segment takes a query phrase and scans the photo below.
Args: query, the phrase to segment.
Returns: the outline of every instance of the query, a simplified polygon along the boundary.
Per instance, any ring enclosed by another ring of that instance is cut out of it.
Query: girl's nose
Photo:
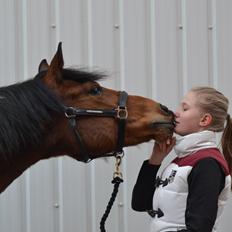
[[[173,114],[175,114],[175,117],[179,117],[180,115],[178,111],[177,111]]]

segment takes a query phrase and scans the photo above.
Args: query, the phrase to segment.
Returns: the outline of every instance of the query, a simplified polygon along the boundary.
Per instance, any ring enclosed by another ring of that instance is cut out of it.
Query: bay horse
[[[100,157],[113,155],[115,150],[120,151],[123,146],[131,146],[154,139],[159,141],[163,141],[172,135],[175,124],[174,114],[166,107],[150,99],[139,96],[135,96],[129,95],[125,92],[121,92],[102,87],[97,81],[101,80],[104,76],[98,73],[74,69],[64,68],[61,42],[57,50],[49,66],[46,60],[42,60],[39,66],[39,72],[34,78],[23,82],[0,88],[0,192],[4,191],[10,183],[23,173],[26,169],[40,160],[60,156],[67,155],[77,160],[86,162],[93,159]]]

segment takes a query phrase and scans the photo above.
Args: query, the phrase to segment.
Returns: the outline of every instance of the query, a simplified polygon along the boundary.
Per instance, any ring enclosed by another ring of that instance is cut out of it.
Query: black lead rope
[[[115,163],[116,169],[114,173],[113,179],[111,183],[114,184],[113,193],[112,191],[111,197],[108,203],[105,211],[101,219],[100,224],[100,231],[102,232],[106,232],[105,225],[105,223],[110,212],[117,195],[120,183],[124,182],[123,181],[122,177],[122,173],[120,172],[119,167],[121,163],[121,160],[123,156],[123,153],[120,154],[120,153],[115,156],[116,160],[116,165]]]

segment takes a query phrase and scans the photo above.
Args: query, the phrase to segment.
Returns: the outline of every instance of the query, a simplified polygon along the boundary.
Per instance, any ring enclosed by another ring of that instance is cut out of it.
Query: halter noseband
[[[91,161],[91,160],[84,142],[77,128],[77,122],[76,120],[78,116],[85,116],[106,117],[111,117],[116,118],[119,120],[118,127],[118,139],[116,149],[110,154],[119,154],[123,152],[124,141],[125,135],[125,130],[126,120],[128,116],[128,113],[126,105],[128,94],[124,91],[120,92],[118,107],[114,109],[83,109],[72,107],[68,107],[64,106],[65,110],[65,115],[68,119],[69,120],[69,124],[73,130],[77,141],[80,147],[80,154],[82,158],[79,160],[86,163]]]

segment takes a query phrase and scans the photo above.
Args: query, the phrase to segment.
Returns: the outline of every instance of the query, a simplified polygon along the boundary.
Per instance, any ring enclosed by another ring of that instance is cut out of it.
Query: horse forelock
[[[106,78],[107,75],[105,73],[96,71],[85,71],[87,70],[83,68],[83,69],[82,69],[67,68],[63,69],[61,74],[63,80],[71,80],[80,83],[80,84],[88,82],[98,81],[103,79]],[[38,73],[35,78],[38,79],[42,79],[47,73],[47,71],[42,71]]]
[[[44,86],[39,77],[31,80],[1,88],[0,89],[0,154],[6,161],[10,162],[13,157],[16,156],[28,148],[38,144],[44,133],[44,122],[52,124],[53,121],[51,113],[55,111],[62,112],[63,108],[58,98],[55,96]]]
[[[77,69],[67,68],[62,70],[62,78],[65,80],[71,80],[75,81],[79,83],[83,83],[93,81],[98,81],[103,79],[107,76],[104,73],[95,71],[91,72],[92,71],[87,71],[84,69]]]

